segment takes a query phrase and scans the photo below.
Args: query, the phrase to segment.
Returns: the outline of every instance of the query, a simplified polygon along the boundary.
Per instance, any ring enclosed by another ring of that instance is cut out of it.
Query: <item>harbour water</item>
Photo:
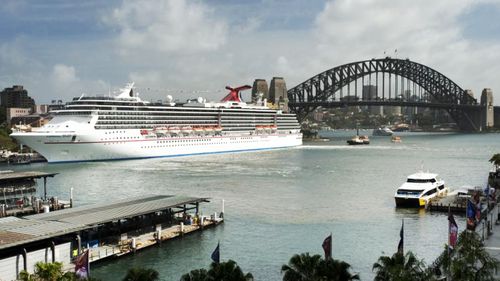
[[[162,280],[179,280],[181,275],[195,269],[209,266],[211,253],[220,240],[221,260],[234,259],[245,272],[251,272],[256,280],[282,280],[281,267],[296,253],[322,254],[321,244],[326,235],[333,234],[333,257],[351,263],[354,272],[359,272],[362,280],[373,280],[372,266],[380,255],[392,255],[397,247],[402,218],[405,220],[405,250],[411,250],[430,264],[441,251],[447,240],[447,215],[440,213],[427,213],[423,210],[395,210],[393,196],[396,189],[408,175],[417,171],[423,163],[425,169],[439,174],[452,189],[465,185],[484,185],[490,166],[488,159],[499,150],[499,134],[466,134],[402,133],[402,143],[390,143],[390,137],[371,137],[371,145],[348,147],[345,142],[354,132],[327,132],[334,139],[329,142],[306,143],[298,148],[250,153],[208,155],[194,157],[65,164],[35,164],[24,167],[8,167],[15,170],[36,170],[61,173],[48,181],[49,193],[63,199],[68,198],[70,187],[74,188],[75,206],[145,194],[174,194],[214,198],[205,215],[221,209],[221,199],[225,199],[225,225],[163,244],[128,257],[96,265],[91,268],[92,275],[103,280],[121,280],[131,266],[153,267],[159,272]],[[463,228],[465,219],[458,217],[459,226]]]

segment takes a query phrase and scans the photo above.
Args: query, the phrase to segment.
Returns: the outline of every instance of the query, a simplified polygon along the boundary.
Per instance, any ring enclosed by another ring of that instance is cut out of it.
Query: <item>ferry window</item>
[[[416,196],[422,193],[424,191],[422,190],[411,190],[399,189],[397,192],[398,195],[414,195]]]
[[[438,187],[440,191],[441,190],[444,189],[444,185],[442,185]]]
[[[429,182],[433,183],[437,181],[434,179],[415,179],[409,178],[408,177],[407,182],[414,183],[425,183]]]
[[[437,192],[437,190],[436,189],[432,189],[430,190],[424,194],[424,196],[431,195]]]

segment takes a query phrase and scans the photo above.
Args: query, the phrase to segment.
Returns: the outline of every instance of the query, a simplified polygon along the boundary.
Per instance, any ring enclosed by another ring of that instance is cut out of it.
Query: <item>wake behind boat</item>
[[[416,208],[425,207],[429,202],[429,201],[437,196],[444,196],[449,192],[443,180],[437,178],[438,174],[419,172],[408,176],[406,182],[401,185],[397,190],[395,194],[395,199],[396,207],[411,207]]]
[[[221,102],[208,102],[202,98],[189,100],[185,103],[175,103],[170,95],[165,103],[152,103],[141,100],[135,92],[132,82],[126,86],[117,97],[101,96],[88,97],[83,95],[67,103],[64,109],[53,111],[54,117],[49,123],[39,128],[34,128],[30,131],[24,130],[16,130],[10,135],[20,142],[32,148],[42,155],[50,162],[66,162],[183,156],[200,154],[259,150],[297,146],[302,144],[302,136],[296,116],[268,106],[266,99],[260,99],[254,104],[248,104],[241,99],[240,91],[252,88],[245,86],[234,88],[226,87],[230,92]]]

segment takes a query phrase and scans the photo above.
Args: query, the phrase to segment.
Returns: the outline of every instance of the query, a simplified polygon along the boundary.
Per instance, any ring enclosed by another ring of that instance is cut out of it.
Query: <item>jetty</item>
[[[71,197],[69,202],[60,200],[56,197],[48,197],[47,192],[47,178],[52,178],[59,173],[50,173],[35,171],[16,172],[9,170],[4,171],[0,171],[0,217],[11,216],[18,216],[29,215],[52,210],[57,210],[71,207]],[[43,197],[39,198],[37,196],[37,186],[36,179],[40,179],[43,180]]]
[[[74,270],[74,263],[77,256],[87,250],[89,251],[89,262],[93,263],[104,259],[120,257],[168,240],[211,227],[218,225],[223,222],[223,207],[219,216],[215,213],[208,216],[203,216],[200,210],[200,203],[209,202],[209,198],[163,195],[143,196],[86,206],[81,206],[52,212],[33,215],[21,218],[15,217],[0,218],[0,275],[3,279],[10,280],[18,278],[20,271],[25,270],[32,273],[36,262],[61,262],[65,270]]]

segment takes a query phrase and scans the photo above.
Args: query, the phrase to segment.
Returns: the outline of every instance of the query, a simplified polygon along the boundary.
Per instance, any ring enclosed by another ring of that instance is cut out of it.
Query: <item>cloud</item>
[[[126,55],[137,50],[147,50],[168,53],[211,51],[217,49],[225,43],[227,26],[225,22],[214,17],[212,10],[202,3],[183,0],[156,0],[154,1],[124,1],[121,6],[113,10],[111,15],[103,19],[105,23],[117,29],[119,33],[118,44],[119,49]]]
[[[328,2],[322,12],[316,17],[314,33],[316,40],[315,50],[316,54],[306,68],[310,70],[323,71],[341,64],[376,57],[382,57],[385,51],[392,56],[403,57],[430,66],[446,75],[464,88],[471,88],[477,93],[485,87],[494,85],[500,92],[500,84],[496,82],[495,75],[500,70],[499,66],[488,64],[484,58],[488,57],[492,61],[500,61],[500,46],[498,38],[485,44],[481,42],[473,41],[464,36],[464,27],[460,19],[476,6],[487,1],[457,0],[443,0],[439,1],[425,0],[418,1],[404,0],[397,1],[385,0],[361,0],[357,1],[337,0]],[[398,53],[393,53],[396,48]]]

